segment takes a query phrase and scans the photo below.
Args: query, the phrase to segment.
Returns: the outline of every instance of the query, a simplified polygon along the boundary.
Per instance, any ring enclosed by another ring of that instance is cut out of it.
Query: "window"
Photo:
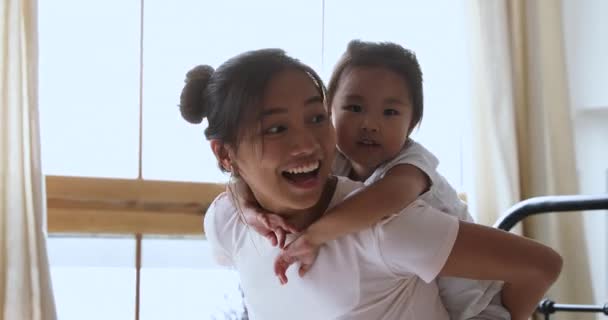
[[[40,48],[39,77],[40,114],[43,173],[56,175],[137,178],[138,155],[139,25],[139,2],[135,0],[88,1],[84,2],[63,0],[52,1],[48,0],[39,2],[39,44]]]
[[[142,243],[141,295],[140,319],[153,320],[178,319],[230,319],[244,313],[243,303],[237,274],[231,270],[218,268],[213,262],[207,242],[201,238],[189,238],[145,237]],[[86,315],[86,319],[135,319],[136,267],[135,237],[110,237],[52,236],[48,242],[48,246],[54,292],[59,319],[64,320],[81,319]]]
[[[141,308],[141,319],[152,320],[177,319],[231,319],[231,315],[241,315],[244,311],[238,276],[235,271],[218,268],[213,261],[209,247],[207,242],[201,239],[159,238],[145,237],[142,243]]]
[[[113,319],[135,319],[135,242],[133,237],[122,237],[118,238],[98,237],[91,238],[60,236],[49,237],[47,242],[51,271],[52,283],[58,315],[58,319],[65,320],[88,319],[92,320]]]

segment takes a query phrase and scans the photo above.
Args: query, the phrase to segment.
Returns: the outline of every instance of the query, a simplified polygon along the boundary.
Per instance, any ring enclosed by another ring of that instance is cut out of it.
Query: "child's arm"
[[[310,240],[314,243],[321,244],[347,234],[367,228],[384,218],[401,210],[409,205],[430,187],[430,179],[423,171],[414,165],[406,164],[400,164],[390,169],[384,177],[346,200],[332,209],[319,220],[311,225],[305,232]]]
[[[377,181],[330,210],[327,214],[307,228],[300,236],[285,247],[282,258],[300,262],[299,276],[303,276],[310,268],[315,260],[320,246],[324,243],[344,235],[364,229],[376,223],[385,217],[398,212],[413,202],[423,193],[430,188],[430,178],[419,168],[410,164],[399,164],[390,169],[383,178]],[[275,269],[281,283],[288,282],[283,272],[279,271],[280,266],[276,265]]]

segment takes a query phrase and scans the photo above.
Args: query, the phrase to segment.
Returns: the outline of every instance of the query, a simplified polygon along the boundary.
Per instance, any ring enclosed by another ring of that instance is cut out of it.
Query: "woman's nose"
[[[319,142],[314,135],[306,130],[302,130],[297,133],[291,138],[292,143],[290,155],[294,156],[304,156],[312,154],[319,149]]]

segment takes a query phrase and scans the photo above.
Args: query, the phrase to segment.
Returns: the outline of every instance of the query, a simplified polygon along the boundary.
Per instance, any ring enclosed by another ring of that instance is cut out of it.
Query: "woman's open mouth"
[[[290,184],[300,188],[311,188],[317,185],[318,180],[319,170],[321,166],[321,161],[315,161],[310,163],[302,165],[283,171],[282,174]]]

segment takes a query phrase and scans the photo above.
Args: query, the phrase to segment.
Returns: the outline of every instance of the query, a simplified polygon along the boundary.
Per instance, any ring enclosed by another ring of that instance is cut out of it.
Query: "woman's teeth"
[[[316,162],[301,166],[290,169],[285,171],[286,172],[292,174],[306,173],[311,172],[319,168],[319,161],[316,161]]]

